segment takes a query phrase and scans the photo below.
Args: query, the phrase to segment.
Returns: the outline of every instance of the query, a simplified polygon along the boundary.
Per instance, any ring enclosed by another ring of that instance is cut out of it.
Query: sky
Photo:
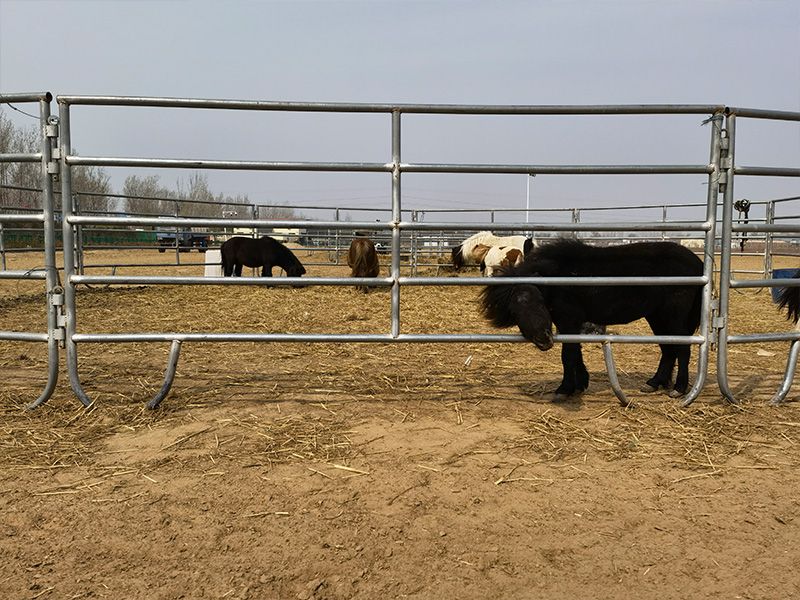
[[[800,112],[800,1],[785,0],[434,1],[246,1],[0,0],[0,93],[51,91],[55,95],[116,95],[313,102],[489,104],[713,104]],[[74,107],[72,114],[73,150],[84,156],[103,156],[284,161],[387,162],[391,160],[389,115],[348,115],[130,108]],[[402,121],[403,162],[549,164],[707,164],[711,132],[701,116],[439,116],[405,115]],[[668,176],[440,175],[408,173],[402,179],[403,209],[426,210],[425,221],[472,221],[457,213],[436,214],[433,210],[552,208],[597,208],[706,202],[705,176]],[[389,175],[208,171],[211,190],[228,195],[246,194],[252,202],[305,206],[390,208],[391,198]],[[740,119],[737,124],[737,165],[800,167],[800,123]],[[798,179],[741,177],[736,179],[735,196],[758,201],[800,194]],[[117,192],[128,174],[157,174],[168,188],[190,171],[108,169]],[[591,213],[597,221],[621,218],[613,210]],[[18,124],[29,126],[33,119],[5,110]],[[568,211],[535,218],[564,220]],[[327,218],[330,213],[304,211],[307,216]]]

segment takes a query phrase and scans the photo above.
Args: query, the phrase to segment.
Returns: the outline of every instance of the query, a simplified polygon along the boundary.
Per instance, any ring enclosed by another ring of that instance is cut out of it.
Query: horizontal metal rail
[[[100,166],[104,167],[173,168],[231,170],[292,171],[365,172],[392,172],[394,165],[390,163],[366,162],[315,162],[244,161],[226,160],[182,159],[156,159],[113,157],[97,157],[69,155],[65,159],[68,165]]]
[[[372,230],[390,230],[394,228],[411,231],[476,231],[490,227],[494,231],[619,231],[709,231],[713,224],[709,222],[662,222],[596,223],[554,223],[550,224],[518,223],[514,224],[486,223],[446,223],[403,221],[395,223],[389,222],[360,222],[293,220],[266,220],[178,217],[116,217],[89,215],[70,215],[65,218],[68,223],[74,225],[142,225],[168,227],[181,227],[276,228],[323,228],[345,230],[361,229]]]
[[[18,223],[31,222],[31,223],[44,222],[45,218],[43,213],[39,212],[31,214],[10,214],[0,213],[0,222]]]
[[[780,287],[796,287],[800,286],[800,279],[788,278],[779,278],[777,279],[757,279],[739,280],[731,279],[730,283],[730,287],[739,289],[746,288]]]
[[[391,163],[363,162],[298,162],[191,159],[147,159],[143,158],[78,156],[70,155],[65,158],[68,165],[77,165],[108,167],[165,168],[231,170],[335,172],[393,172],[395,165]],[[400,163],[397,167],[401,172],[418,173],[533,174],[575,175],[659,174],[708,174],[714,171],[713,165],[511,165],[489,164],[428,164]]]
[[[0,279],[47,279],[47,272],[43,270],[0,270]]]
[[[494,174],[569,175],[606,175],[629,174],[708,174],[714,171],[713,165],[518,165],[474,164],[424,164],[404,163],[399,166],[400,171],[414,173],[459,173]]]
[[[77,333],[72,336],[73,342],[98,343],[110,343],[114,342],[141,343],[177,341],[184,342],[323,342],[395,343],[455,343],[488,342],[531,343],[519,334],[400,334],[396,337],[389,334],[313,334],[291,333],[276,334],[264,333],[175,333],[151,333],[83,334]],[[701,336],[642,336],[606,334],[608,335],[553,335],[553,341],[564,343],[598,343],[607,342],[631,344],[638,343],[669,344],[702,344],[706,340]]]
[[[0,154],[0,163],[25,163],[42,162],[42,153],[12,153],[10,154]]]
[[[786,331],[788,332],[774,333],[744,334],[740,335],[730,335],[727,337],[728,343],[757,343],[778,342],[800,340],[800,331]]]
[[[32,93],[4,93],[0,94],[0,103],[11,103],[38,102],[42,100],[49,103],[54,98],[50,92],[34,92]]]
[[[744,166],[737,166],[733,168],[736,175],[761,176],[788,177],[800,177],[800,168],[782,167],[766,167]]]
[[[800,234],[800,223],[790,224],[780,224],[776,223],[770,224],[761,224],[757,223],[753,224],[737,224],[735,223],[731,225],[731,231],[735,232],[782,233],[793,233]]]
[[[363,278],[351,277],[341,278],[319,277],[220,277],[176,276],[72,275],[69,279],[73,284],[140,285],[250,285],[271,287],[288,285],[304,287],[313,286],[354,286],[373,285],[381,287],[392,286],[394,278]],[[685,277],[652,277],[648,278],[626,277],[468,277],[461,278],[447,277],[400,277],[396,280],[402,286],[478,286],[531,284],[538,285],[574,286],[619,285],[623,286],[704,285],[709,281],[706,276]]]
[[[0,340],[10,341],[31,342],[49,342],[49,334],[45,333],[18,332],[10,331],[0,331]]]
[[[708,114],[721,113],[726,110],[725,105],[642,104],[638,105],[475,105],[453,104],[399,104],[381,103],[377,104],[326,102],[274,102],[214,99],[138,97],[71,95],[58,95],[58,104],[108,106],[133,106],[212,109],[314,112],[405,113],[497,115],[597,115]]]
[[[735,107],[727,107],[725,112],[729,115],[739,117],[753,118],[777,120],[800,121],[800,112],[758,109]]]

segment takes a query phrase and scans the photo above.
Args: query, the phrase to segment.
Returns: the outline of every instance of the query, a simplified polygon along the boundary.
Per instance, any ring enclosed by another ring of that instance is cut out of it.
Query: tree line
[[[111,177],[104,168],[93,166],[75,166],[71,168],[72,187],[80,213],[93,213],[145,215],[220,218],[235,216],[239,218],[251,218],[250,201],[246,194],[229,195],[211,192],[205,173],[192,173],[185,179],[178,179],[174,187],[163,183],[158,175],[129,175],[124,181],[121,192],[115,194],[111,184]],[[41,187],[41,163],[0,163],[0,209],[41,209],[41,196],[38,191]],[[0,154],[28,154],[41,152],[41,134],[36,127],[17,127],[0,108]],[[257,219],[294,219],[299,218],[292,207],[259,207]],[[61,198],[59,193],[55,194],[56,210],[61,209]],[[61,189],[56,185],[57,193]]]

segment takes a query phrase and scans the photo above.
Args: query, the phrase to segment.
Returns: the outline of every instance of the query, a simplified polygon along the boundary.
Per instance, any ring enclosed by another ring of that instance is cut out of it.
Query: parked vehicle
[[[165,252],[167,248],[175,248],[177,244],[179,252],[189,252],[192,248],[196,248],[200,252],[204,254],[213,238],[205,232],[182,231],[177,233],[177,238],[175,232],[156,232],[157,241],[160,247],[158,248],[159,252]]]

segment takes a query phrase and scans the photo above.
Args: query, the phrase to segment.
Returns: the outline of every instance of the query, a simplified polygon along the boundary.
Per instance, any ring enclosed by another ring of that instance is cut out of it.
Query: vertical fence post
[[[709,161],[713,168],[712,172],[708,174],[706,221],[707,228],[705,236],[703,264],[704,275],[708,278],[708,282],[703,287],[699,331],[704,340],[698,348],[697,371],[695,383],[683,399],[682,406],[689,406],[700,393],[705,385],[708,371],[710,348],[714,338],[714,328],[715,324],[712,320],[713,290],[717,206],[720,187],[722,134],[722,121],[723,117],[721,113],[715,113],[709,120],[712,126]]]
[[[411,240],[410,259],[411,273],[412,277],[417,275],[418,259],[418,232],[414,229],[411,233]],[[411,210],[411,221],[415,224],[418,220],[418,214],[416,210]]]
[[[6,255],[4,243],[4,230],[3,225],[4,224],[0,223],[0,263],[2,270],[6,270],[7,268]]]
[[[82,275],[84,274],[84,255],[83,226],[79,224],[76,228],[76,264],[78,273]],[[80,198],[79,194],[74,194],[71,196],[74,209],[74,214],[81,215]]]
[[[42,393],[27,407],[31,409],[41,405],[49,399],[57,385],[59,366],[59,351],[58,346],[60,339],[58,324],[59,311],[55,298],[61,296],[56,265],[53,175],[51,171],[53,138],[49,137],[47,133],[48,126],[52,124],[49,99],[40,99],[40,130],[42,138],[42,189],[43,235],[46,293],[47,301],[48,352],[48,380]],[[3,256],[3,268],[5,268],[5,256]]]
[[[735,134],[736,116],[730,113],[726,117],[725,136],[723,140],[724,158],[722,162],[723,208],[722,214],[719,301],[719,313],[716,318],[717,324],[717,378],[721,393],[729,401],[733,403],[737,402],[729,386],[728,377],[728,349],[727,344],[730,282],[731,274],[731,252],[734,178]]]
[[[73,214],[72,197],[71,169],[66,160],[71,150],[70,116],[69,105],[65,103],[59,103],[60,129],[60,171],[62,194],[62,229],[64,261],[64,301],[65,323],[65,345],[67,360],[67,368],[71,386],[76,396],[85,406],[89,406],[92,402],[83,390],[78,377],[78,366],[77,347],[73,339],[76,329],[76,289],[71,277],[75,274],[75,236],[73,226],[69,221]]]
[[[340,241],[339,228],[337,227],[334,234],[334,263],[337,267],[340,263],[339,250]],[[335,220],[338,225],[340,218],[340,209],[336,207],[335,212]]]
[[[179,226],[175,226],[175,251],[176,265],[180,265],[180,231]],[[179,217],[179,201],[175,200],[173,203],[174,204],[174,208],[173,212],[175,217]]]
[[[399,284],[400,270],[400,252],[401,232],[399,226],[401,219],[401,173],[400,169],[401,151],[401,112],[395,108],[392,112],[392,159],[393,163],[392,176],[392,228],[391,235],[392,239],[391,256],[391,276],[393,280],[391,291],[391,334],[393,338],[399,336],[400,330],[400,288]]]
[[[765,233],[764,267],[764,271],[763,276],[765,279],[770,278],[770,274],[772,270],[772,260],[773,244],[774,240],[773,236],[773,232],[769,231]],[[775,215],[775,205],[774,201],[768,201],[766,208],[766,214],[765,221],[768,226],[774,225]]]

